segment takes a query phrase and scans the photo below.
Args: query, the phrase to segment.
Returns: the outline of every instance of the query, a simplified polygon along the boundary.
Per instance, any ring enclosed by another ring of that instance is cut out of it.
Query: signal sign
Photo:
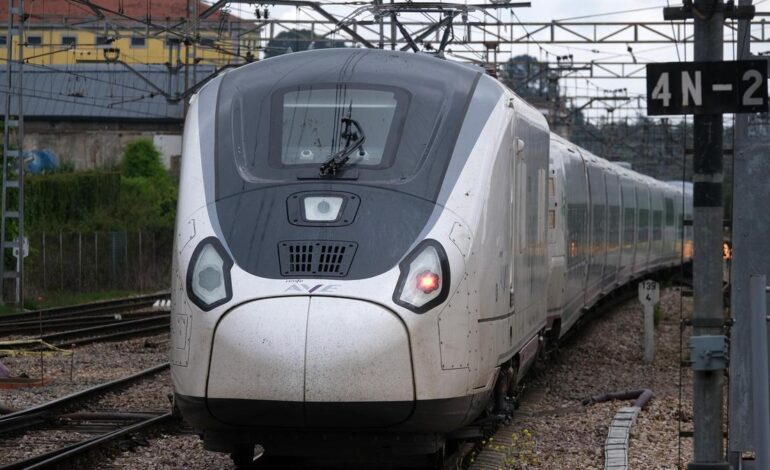
[[[762,59],[746,61],[667,63],[648,64],[646,68],[647,74],[647,115],[704,114],[741,113],[764,112],[768,110],[768,63]]]
[[[650,280],[644,280],[638,284],[638,296],[639,300],[645,307],[650,306],[650,307],[658,303],[660,298],[660,290],[658,282]]]

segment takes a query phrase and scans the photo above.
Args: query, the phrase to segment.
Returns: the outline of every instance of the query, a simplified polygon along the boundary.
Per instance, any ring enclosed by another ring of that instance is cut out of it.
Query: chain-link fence
[[[29,254],[25,261],[25,289],[27,297],[53,291],[93,291],[113,289],[139,291],[168,289],[170,282],[170,273],[173,245],[173,231],[137,231],[61,232],[29,235]]]

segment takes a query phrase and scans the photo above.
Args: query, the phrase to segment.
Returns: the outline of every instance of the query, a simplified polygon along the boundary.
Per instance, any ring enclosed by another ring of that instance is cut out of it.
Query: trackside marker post
[[[659,283],[651,280],[646,280],[638,283],[638,297],[644,308],[644,363],[649,364],[653,363],[655,353],[654,344],[654,308],[659,302],[660,297],[659,290]]]

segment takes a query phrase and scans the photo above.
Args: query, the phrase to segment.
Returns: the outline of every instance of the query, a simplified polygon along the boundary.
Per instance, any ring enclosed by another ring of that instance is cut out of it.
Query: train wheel
[[[520,388],[517,380],[519,372],[519,362],[517,356],[512,362],[512,371],[511,378],[509,382],[509,386],[507,392],[508,403],[514,408],[510,410],[511,415],[515,409],[518,409],[520,402]]]
[[[431,468],[433,470],[444,470],[446,467],[446,450],[447,452],[446,445],[444,445],[434,453],[428,456],[428,468]]]
[[[246,444],[238,444],[230,455],[237,470],[250,470],[254,468],[255,446]]]
[[[263,451],[254,461],[252,468],[255,470],[276,470],[297,469],[306,468],[308,463],[306,460],[300,457],[288,456],[281,456],[271,455]],[[325,468],[320,463],[320,468]]]

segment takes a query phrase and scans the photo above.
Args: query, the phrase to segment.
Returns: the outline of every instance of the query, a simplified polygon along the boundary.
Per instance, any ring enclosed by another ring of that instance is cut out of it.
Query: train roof
[[[600,157],[566,139],[559,135],[552,132],[551,139],[563,144],[570,150],[578,150],[584,159],[613,173],[636,181],[641,182],[661,188],[677,189],[681,190],[682,182],[665,182],[644,174],[638,172],[619,164]],[[684,192],[691,192],[691,183],[685,183],[690,185],[690,189]]]

